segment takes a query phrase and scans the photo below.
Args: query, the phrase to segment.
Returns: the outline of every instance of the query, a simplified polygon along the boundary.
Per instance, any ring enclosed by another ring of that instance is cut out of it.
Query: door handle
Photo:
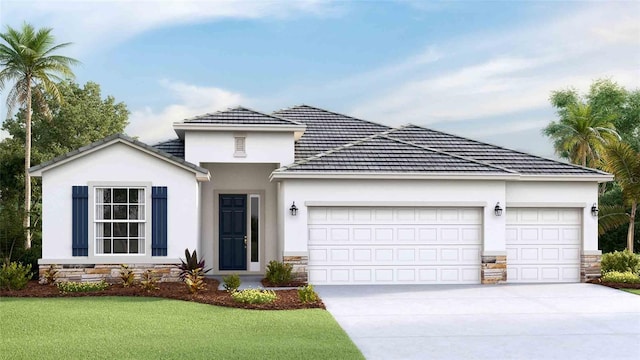
[[[244,239],[244,245],[246,249],[247,243],[247,237],[245,234]]]

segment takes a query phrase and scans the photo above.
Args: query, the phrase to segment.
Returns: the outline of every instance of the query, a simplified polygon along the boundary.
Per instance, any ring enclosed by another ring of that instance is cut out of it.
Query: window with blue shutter
[[[152,187],[152,256],[167,256],[167,187]]]
[[[72,186],[72,221],[73,225],[72,234],[72,256],[88,256],[88,227],[89,223],[88,218],[88,186]]]

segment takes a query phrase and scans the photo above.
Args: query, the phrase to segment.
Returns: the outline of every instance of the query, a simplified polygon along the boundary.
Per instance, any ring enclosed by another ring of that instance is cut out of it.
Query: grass
[[[621,289],[627,292],[634,293],[632,294],[640,295],[640,289]]]
[[[363,359],[362,355],[352,342],[327,311],[319,309],[280,311],[263,311],[236,309],[166,299],[122,297],[85,297],[77,298],[32,299],[24,298],[0,298],[0,359],[248,359]]]

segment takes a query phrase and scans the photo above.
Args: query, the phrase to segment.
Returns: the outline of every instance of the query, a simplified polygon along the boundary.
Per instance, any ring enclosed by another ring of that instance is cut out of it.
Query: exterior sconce
[[[502,215],[503,211],[503,210],[500,206],[499,202],[498,202],[495,207],[494,210],[495,215],[499,217],[500,216]]]
[[[594,203],[591,208],[591,212],[592,216],[597,217],[599,212],[599,210],[596,203]]]
[[[292,216],[296,216],[298,211],[298,209],[295,204],[295,202],[294,201],[289,209],[290,213]]]

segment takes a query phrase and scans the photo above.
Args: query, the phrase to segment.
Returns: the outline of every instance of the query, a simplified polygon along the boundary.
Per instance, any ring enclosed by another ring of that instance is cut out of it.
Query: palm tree
[[[634,251],[634,230],[637,206],[640,199],[640,153],[635,151],[630,145],[624,142],[615,142],[604,148],[602,166],[604,170],[614,174],[615,178],[621,189],[625,203],[631,207],[628,217],[629,225],[627,239],[627,249],[632,252]]]
[[[583,104],[568,105],[566,115],[558,122],[553,122],[543,130],[544,134],[552,138],[554,142],[554,146],[556,153],[563,157],[569,158],[572,163],[584,166],[588,165],[594,167],[598,164],[600,153],[605,145],[609,142],[618,140],[619,136],[613,124],[614,116],[603,116],[593,112],[591,106]]]
[[[30,249],[31,243],[30,218],[31,206],[31,181],[28,171],[31,165],[31,131],[32,97],[36,100],[36,104],[43,109],[45,113],[49,113],[44,97],[45,93],[50,95],[58,101],[63,101],[56,85],[63,77],[70,78],[74,75],[70,67],[79,62],[75,59],[55,54],[53,53],[71,44],[67,43],[54,45],[54,38],[51,34],[52,29],[46,28],[35,30],[33,26],[25,23],[21,29],[17,30],[8,26],[5,33],[0,34],[0,38],[5,42],[0,44],[0,92],[8,84],[12,84],[7,97],[8,118],[13,112],[14,106],[18,104],[24,106],[26,112],[25,167],[25,212],[24,225],[26,236],[25,247]]]

